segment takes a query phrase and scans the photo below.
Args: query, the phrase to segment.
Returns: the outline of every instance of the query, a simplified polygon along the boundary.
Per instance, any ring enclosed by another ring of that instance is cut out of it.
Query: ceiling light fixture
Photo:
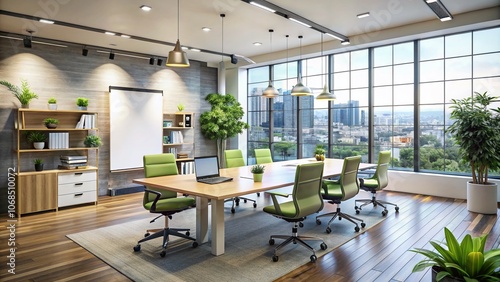
[[[131,38],[131,36],[130,35],[122,34],[121,33],[120,37],[125,38]]]
[[[270,78],[268,87],[263,91],[262,96],[266,98],[274,98],[278,96],[279,94],[279,92],[273,87],[271,77]],[[270,37],[270,55],[272,52],[272,34],[274,31],[273,29],[269,29]]]
[[[114,60],[115,55],[112,50],[109,54],[109,58],[110,60]]]
[[[180,7],[179,0],[177,0],[177,9],[178,7],[177,16],[177,41],[173,50],[169,52],[169,54],[167,60],[166,65],[170,67],[189,67],[190,65],[187,55],[184,51],[182,51],[179,38],[180,22]]]
[[[39,22],[49,24],[54,24],[54,21],[46,19],[40,19]]]
[[[162,66],[163,64],[163,59],[158,58],[157,61],[157,66]]]
[[[111,35],[112,36],[117,35],[113,32],[106,31],[105,34],[107,35]]]
[[[347,38],[345,39],[342,38],[330,33],[325,33],[325,34],[338,40],[344,41],[348,40]]]
[[[350,45],[350,41],[348,40],[343,40],[345,41],[341,41],[341,45]]]
[[[29,30],[25,30],[30,34],[23,39],[23,44],[25,48],[32,48],[32,33],[35,31]]]
[[[448,21],[452,19],[453,18],[449,11],[446,8],[443,3],[439,0],[424,0],[424,1],[427,5],[436,15],[441,21]]]
[[[260,42],[254,42],[253,45],[256,46],[260,46],[263,44]]]
[[[149,64],[152,65],[154,65],[154,61],[155,61],[154,57],[151,57],[149,60]]]
[[[365,13],[358,14],[357,17],[357,18],[361,19],[362,18],[369,17],[370,15],[370,13],[369,12],[365,12]]]
[[[291,95],[294,96],[305,96],[312,95],[313,93],[311,89],[303,84],[302,82],[302,78],[301,71],[300,70],[298,78],[298,83],[292,88]],[[303,36],[302,35],[298,36],[298,37],[300,41],[300,47],[299,62],[303,61],[302,60],[301,58],[302,48],[302,40]]]
[[[250,3],[250,4],[265,10],[270,12],[275,13],[276,11],[272,9],[261,4],[257,3],[253,1],[248,2]]]
[[[148,12],[151,11],[152,8],[149,6],[145,5],[141,5],[140,8],[141,9],[144,11]]]
[[[294,18],[290,18],[288,19],[294,22],[298,23],[309,28],[313,27],[312,26],[308,24]]]
[[[203,27],[202,30],[206,32],[212,31],[211,30],[211,28],[207,27]]]
[[[336,96],[332,93],[328,91],[327,82],[328,81],[325,81],[323,91],[315,98],[318,100],[335,100],[336,98]],[[324,67],[323,48],[323,34],[321,34],[321,71],[324,72]],[[321,74],[322,81],[323,83],[324,75],[324,74]]]
[[[201,50],[199,49],[193,48],[189,49],[194,52],[201,52]]]

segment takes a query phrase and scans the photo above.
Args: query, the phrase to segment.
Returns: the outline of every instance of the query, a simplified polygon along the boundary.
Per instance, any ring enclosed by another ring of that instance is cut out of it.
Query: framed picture
[[[163,127],[172,127],[173,123],[172,121],[168,120],[164,120],[163,123]]]

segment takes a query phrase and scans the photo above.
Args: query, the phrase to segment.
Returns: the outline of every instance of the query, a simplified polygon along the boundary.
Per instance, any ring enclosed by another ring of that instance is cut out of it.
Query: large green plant
[[[452,99],[452,111],[449,117],[455,121],[447,130],[451,134],[459,148],[459,152],[462,162],[467,163],[471,166],[473,183],[478,184],[483,184],[488,183],[488,175],[489,169],[496,170],[500,168],[500,107],[496,109],[489,109],[489,105],[498,98],[487,95],[487,92],[482,93],[474,92],[474,96],[458,100]]]
[[[25,106],[29,105],[30,101],[33,99],[37,99],[38,95],[33,92],[29,87],[29,83],[25,80],[21,80],[21,88],[6,81],[0,81],[0,84],[6,86],[14,95],[20,102],[21,104]]]
[[[460,244],[449,229],[444,228],[446,243],[442,243],[434,241],[430,242],[436,251],[419,248],[413,249],[412,251],[426,256],[427,258],[417,263],[413,268],[413,272],[421,271],[429,267],[437,266],[441,270],[437,273],[436,280],[439,281],[447,277],[461,278],[467,282],[492,281],[499,281],[500,277],[500,249],[493,249],[486,252],[484,251],[487,235],[479,237],[473,237],[468,233]],[[443,247],[444,244],[447,248]]]
[[[216,140],[217,150],[220,160],[224,160],[221,155],[226,146],[226,140],[229,138],[234,137],[243,132],[243,129],[248,129],[249,125],[241,120],[244,115],[243,109],[235,97],[229,94],[224,95],[216,93],[212,93],[207,95],[205,99],[211,106],[211,110],[203,113],[200,117],[201,133],[206,137],[212,140]]]

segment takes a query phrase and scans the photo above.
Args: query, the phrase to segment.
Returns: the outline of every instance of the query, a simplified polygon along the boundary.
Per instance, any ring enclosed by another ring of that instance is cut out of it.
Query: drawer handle
[[[74,195],[76,197],[78,197],[83,195],[83,193],[79,193]]]
[[[74,175],[82,175],[84,173],[81,172],[77,172],[79,173],[74,173]]]
[[[84,184],[82,183],[76,183],[74,185],[76,186],[80,186]]]

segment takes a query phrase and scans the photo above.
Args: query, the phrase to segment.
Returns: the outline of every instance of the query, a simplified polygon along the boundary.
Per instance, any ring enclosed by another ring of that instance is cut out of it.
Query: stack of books
[[[87,166],[87,156],[73,155],[75,156],[63,156],[65,155],[61,156],[60,157],[61,164],[59,166],[60,169],[77,169],[86,168]]]
[[[177,153],[177,158],[179,159],[188,158],[188,154],[183,152],[179,152],[181,153]]]

